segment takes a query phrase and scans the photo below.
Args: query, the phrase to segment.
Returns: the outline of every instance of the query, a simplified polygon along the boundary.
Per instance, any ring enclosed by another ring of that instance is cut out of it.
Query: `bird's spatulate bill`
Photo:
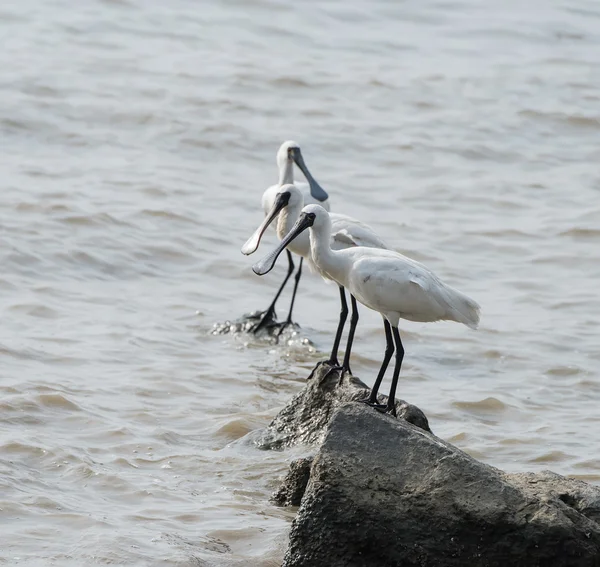
[[[256,251],[260,243],[261,238],[268,227],[277,216],[282,209],[286,206],[289,201],[290,196],[289,192],[278,194],[271,209],[261,224],[241,248],[242,254],[249,255]]]
[[[262,259],[252,266],[252,270],[258,275],[264,275],[271,271],[275,264],[278,257],[288,244],[301,233],[312,225],[314,221],[314,217],[302,213],[290,231],[282,240],[276,248]]]
[[[305,163],[302,154],[298,148],[294,156],[294,160],[299,169],[300,169],[306,178],[309,184],[311,196],[316,200],[320,202],[325,202],[328,198],[328,194],[318,183],[311,174],[307,167]]]

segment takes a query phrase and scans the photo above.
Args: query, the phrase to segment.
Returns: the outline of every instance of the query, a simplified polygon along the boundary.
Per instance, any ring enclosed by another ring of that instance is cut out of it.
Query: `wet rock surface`
[[[357,378],[349,374],[340,377],[340,371],[331,371],[331,367],[325,364],[320,364],[315,369],[307,381],[306,385],[278,414],[266,429],[258,432],[253,437],[253,441],[260,449],[283,449],[300,443],[307,444],[316,444],[321,443],[327,431],[327,426],[335,410],[345,403],[365,399],[370,395],[370,388]],[[428,421],[425,415],[419,408],[401,400],[396,401],[396,408],[398,419],[407,421],[425,430],[430,431]],[[370,414],[379,414],[376,410],[364,404],[355,404],[361,406]],[[386,403],[387,396],[378,396],[379,403]],[[389,416],[391,420],[397,419]]]
[[[600,566],[600,488],[548,472],[542,473],[508,474],[479,462],[425,430],[404,420],[381,414],[362,404],[342,402],[332,403],[314,420],[301,410],[310,411],[305,399],[313,389],[321,387],[314,381],[274,421],[272,430],[284,433],[282,444],[299,439],[316,441],[324,434],[324,439],[313,461],[294,464],[280,491],[280,502],[296,503],[308,473],[309,477],[298,513],[293,523],[284,567],[443,567],[447,566],[492,567],[585,567]],[[327,403],[330,388],[344,396],[358,388],[352,383],[338,386],[321,377],[327,383],[321,396]],[[316,425],[321,423],[327,432],[317,433]]]
[[[272,496],[271,501],[280,506],[299,506],[309,480],[311,467],[313,461],[312,457],[298,459],[291,462],[289,470],[279,489]]]

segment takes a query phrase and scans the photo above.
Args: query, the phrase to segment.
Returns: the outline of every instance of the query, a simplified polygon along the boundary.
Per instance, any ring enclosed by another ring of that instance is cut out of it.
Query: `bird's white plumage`
[[[294,182],[292,177],[292,181],[286,181],[284,184],[288,183],[292,183],[301,191],[305,204],[318,204],[328,211],[330,211],[330,205],[329,200],[322,202],[320,202],[313,198],[310,192],[310,187],[308,183],[304,182]],[[269,187],[263,194],[261,202],[264,213],[266,215],[272,207],[279,190],[283,184],[279,184],[276,184]]]
[[[366,224],[349,216],[329,212],[331,226],[330,247],[337,250],[360,246],[378,248],[387,248],[386,243],[377,235],[373,229]],[[290,231],[297,220],[304,206],[303,195],[294,184],[286,184],[279,189],[278,193],[289,193],[288,203],[278,215],[276,230],[280,241]],[[286,247],[292,252],[305,258],[312,270],[318,272],[327,280],[332,279],[312,261],[310,239],[309,234],[305,230]]]
[[[314,223],[310,228],[310,241],[312,261],[320,272],[347,289],[359,302],[383,315],[396,328],[400,318],[413,321],[428,322],[447,320],[460,322],[472,328],[477,328],[480,308],[475,301],[443,282],[427,267],[397,252],[382,248],[350,247],[335,250],[330,243],[334,237],[332,220],[326,211],[318,205],[307,205],[302,212],[315,215]]]
[[[282,143],[277,153],[277,163],[279,175],[278,183],[267,188],[263,194],[261,203],[265,216],[269,212],[272,207],[280,187],[285,184],[294,184],[294,160],[289,157],[288,149],[299,148],[299,145],[295,142],[290,140]],[[319,204],[328,211],[330,210],[329,200],[320,202],[313,198],[310,191],[310,185],[305,182],[298,182],[294,185],[302,192],[305,204]]]

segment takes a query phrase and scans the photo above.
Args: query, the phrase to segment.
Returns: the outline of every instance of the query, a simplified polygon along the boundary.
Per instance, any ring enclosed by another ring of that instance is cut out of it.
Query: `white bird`
[[[277,218],[276,231],[279,239],[283,240],[293,227],[300,215],[304,204],[302,192],[293,184],[286,184],[281,187],[275,196],[272,207],[262,223],[244,245],[242,251],[245,255],[252,254],[258,248],[262,236],[270,224]],[[333,249],[338,250],[360,246],[387,249],[387,245],[369,226],[351,217],[345,215],[330,213],[329,217],[331,224],[330,244]],[[302,232],[294,240],[290,241],[287,250],[296,254],[307,260],[311,268],[320,273],[325,280],[333,279],[311,260],[311,244],[308,232]],[[331,355],[327,363],[335,367],[339,367],[337,356],[341,336],[348,312],[345,293],[343,284],[339,284],[341,307],[340,317]],[[356,325],[358,321],[358,312],[355,299],[351,295],[352,307],[352,317],[348,343],[342,367],[343,371],[350,371],[349,360]]]
[[[480,306],[472,299],[444,283],[424,265],[394,251],[361,247],[333,250],[330,245],[332,223],[327,212],[319,205],[307,205],[303,210],[294,226],[276,249],[252,267],[256,274],[263,275],[270,271],[280,252],[309,227],[312,260],[320,270],[349,291],[359,302],[383,315],[386,340],[386,348],[383,362],[367,403],[395,415],[395,394],[404,351],[398,330],[399,319],[422,322],[449,320],[459,322],[475,329],[479,322]],[[396,360],[387,406],[377,405],[377,393],[395,347]]]
[[[306,177],[308,183],[301,182],[297,184],[303,195],[305,204],[313,203],[319,204],[328,211],[330,210],[328,195],[312,176],[305,163],[299,145],[295,142],[290,140],[281,144],[276,156],[279,173],[278,183],[267,188],[263,194],[261,203],[266,216],[272,208],[277,194],[282,185],[294,183],[294,162]],[[294,270],[294,263],[291,253],[287,250],[288,266],[288,271],[272,302],[266,311],[262,313],[261,320],[252,330],[256,332],[268,324],[272,324],[275,313],[275,304]],[[286,321],[280,331],[291,322],[292,312],[296,293],[302,270],[302,257],[296,274],[291,303]]]
[[[271,209],[278,191],[281,186],[287,184],[295,184],[298,189],[302,192],[305,204],[318,204],[328,211],[330,210],[328,195],[325,191],[316,181],[311,174],[306,165],[303,158],[300,147],[296,142],[289,140],[282,143],[277,153],[276,158],[279,174],[279,178],[278,183],[267,188],[263,194],[262,199],[262,206],[266,216]],[[294,162],[307,179],[308,183],[302,182],[298,182],[294,183]]]

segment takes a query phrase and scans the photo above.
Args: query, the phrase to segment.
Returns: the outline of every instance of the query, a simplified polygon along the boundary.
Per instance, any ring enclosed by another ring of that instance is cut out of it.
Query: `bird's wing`
[[[432,286],[432,282],[431,277],[427,277],[425,274],[420,271],[415,270],[411,268],[408,278],[410,282],[420,287],[423,291],[427,292],[431,290]],[[431,273],[428,275],[433,276]]]
[[[479,304],[469,297],[456,289],[446,284],[437,277],[434,273],[429,271],[426,272],[422,271],[416,271],[411,273],[410,280],[411,284],[420,288],[431,303],[435,302],[440,310],[439,318],[449,320],[460,322],[471,328],[476,329],[478,325],[480,317],[480,308]]]
[[[332,234],[331,240],[332,248],[337,249],[341,249],[351,247],[359,246],[360,244],[353,237],[351,233],[344,229],[336,232]]]
[[[332,236],[331,243],[333,249],[340,249],[357,246],[362,246],[372,248],[378,248],[387,249],[388,247],[384,241],[380,239],[373,229],[368,225],[350,217],[343,215],[331,214],[332,226]]]

